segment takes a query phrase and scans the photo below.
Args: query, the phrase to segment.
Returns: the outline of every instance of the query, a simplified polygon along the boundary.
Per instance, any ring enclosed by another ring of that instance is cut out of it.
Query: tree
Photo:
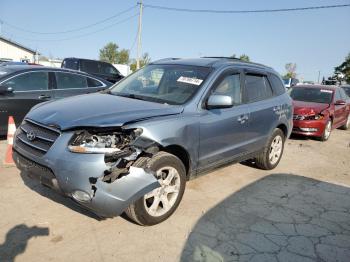
[[[248,55],[244,54],[243,54],[238,58],[243,61],[250,62],[250,59]]]
[[[117,64],[128,64],[129,62],[129,51],[125,49],[119,50],[121,51],[118,50],[119,46],[116,43],[110,42],[106,45],[101,49],[100,48],[100,53],[99,57],[101,61],[110,62],[108,63]]]
[[[243,54],[239,56],[239,58],[240,60],[249,62],[250,60],[249,56],[245,54]],[[237,55],[235,54],[233,54],[229,57],[232,58],[237,58]]]
[[[144,53],[141,59],[140,60],[140,68],[141,68],[148,64],[151,60],[151,58],[150,58],[148,53]],[[134,59],[131,65],[130,64],[130,68],[132,71],[136,71],[136,69],[137,63],[135,59]]]
[[[335,68],[335,77],[340,81],[345,81],[350,84],[350,52],[345,59],[345,61],[340,65],[336,67]]]
[[[286,73],[284,76],[284,78],[296,78],[297,75],[296,72],[297,65],[294,63],[288,63],[285,65]]]

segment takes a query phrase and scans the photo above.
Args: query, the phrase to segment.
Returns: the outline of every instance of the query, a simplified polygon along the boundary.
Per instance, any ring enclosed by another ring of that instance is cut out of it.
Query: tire
[[[350,127],[350,113],[347,118],[347,121],[343,126],[339,127],[343,130],[348,130]]]
[[[320,141],[324,142],[328,140],[331,134],[332,125],[332,121],[329,119],[326,124],[325,127],[324,131],[322,135],[319,139],[320,139]]]
[[[255,163],[258,168],[265,170],[270,170],[275,168],[279,163],[283,154],[284,148],[285,136],[282,130],[277,128],[276,128],[273,132],[271,136],[263,150],[255,159]],[[275,148],[276,149],[278,148],[277,145],[279,145],[279,151],[276,150],[274,155],[272,149],[273,150],[272,146],[276,146]],[[273,154],[274,156],[272,159],[271,157]],[[275,156],[278,154],[278,157]]]
[[[179,158],[169,153],[161,151],[156,154],[151,158],[141,157],[132,165],[138,167],[146,167],[155,173],[159,182],[162,185],[134,202],[125,211],[126,215],[132,220],[138,224],[148,226],[157,224],[162,222],[172,215],[178,207],[184,193],[186,182],[186,170],[184,165]],[[169,181],[165,178],[170,178],[169,174],[173,174],[173,177]]]

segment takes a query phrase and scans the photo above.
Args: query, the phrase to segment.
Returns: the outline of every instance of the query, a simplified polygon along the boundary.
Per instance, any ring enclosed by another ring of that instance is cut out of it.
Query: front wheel
[[[347,119],[346,123],[342,126],[341,125],[341,129],[346,130],[348,130],[350,127],[350,113],[347,118]]]
[[[142,157],[135,162],[133,166],[142,167],[146,167],[154,172],[160,186],[142,197],[129,206],[125,212],[128,217],[140,225],[155,225],[165,220],[173,214],[180,202],[184,193],[186,181],[186,170],[181,160],[175,156],[166,152],[159,152],[151,158],[146,158]]]
[[[285,136],[282,130],[277,128],[276,128],[272,134],[263,151],[258,156],[255,160],[256,164],[256,166],[262,169],[266,170],[270,170],[276,167],[280,161],[281,158],[283,153],[284,148]]]
[[[325,127],[324,131],[321,137],[320,138],[321,141],[327,141],[329,138],[331,134],[332,126],[332,121],[330,120],[328,120]]]

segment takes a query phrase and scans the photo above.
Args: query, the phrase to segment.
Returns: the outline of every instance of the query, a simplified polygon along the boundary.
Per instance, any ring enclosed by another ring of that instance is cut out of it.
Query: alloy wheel
[[[156,172],[156,176],[160,185],[162,185],[144,196],[144,202],[145,208],[149,215],[156,217],[162,216],[168,212],[174,205],[179,195],[180,185],[180,176],[178,172],[175,168],[167,166],[160,169]]]
[[[271,143],[269,153],[269,160],[272,165],[276,164],[280,158],[281,156],[283,145],[283,139],[281,136],[277,135],[277,137],[276,135]]]
[[[325,126],[324,137],[326,141],[329,137],[331,133],[331,121],[328,121],[326,127]]]

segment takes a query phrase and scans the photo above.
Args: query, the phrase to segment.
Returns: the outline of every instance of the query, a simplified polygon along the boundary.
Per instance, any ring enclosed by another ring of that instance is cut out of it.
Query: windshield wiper
[[[119,93],[115,93],[115,95],[128,98],[135,99],[139,100],[148,101],[145,97],[136,95],[135,94]]]

